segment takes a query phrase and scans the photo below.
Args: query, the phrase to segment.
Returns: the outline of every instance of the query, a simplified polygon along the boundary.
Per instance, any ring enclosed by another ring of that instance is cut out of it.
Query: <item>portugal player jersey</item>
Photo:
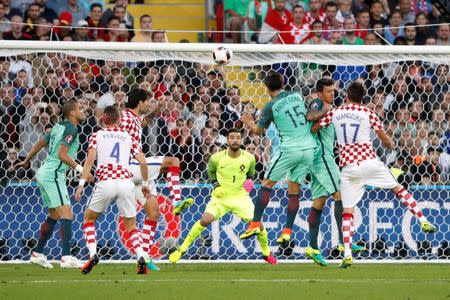
[[[334,157],[334,144],[336,135],[334,125],[330,124],[327,128],[324,128],[318,132],[314,135],[318,146],[318,148],[315,155],[321,156]],[[312,101],[309,108],[311,110],[320,111],[323,107],[323,101],[317,98]]]
[[[248,176],[253,176],[255,172],[255,164],[256,164],[254,155],[242,149],[240,156],[236,158],[233,158],[228,155],[228,149],[218,152],[211,156],[208,166],[208,173],[210,180],[217,180],[221,187],[225,188],[225,193],[223,197],[228,197],[240,194],[247,194],[243,187],[243,185]]]
[[[382,124],[375,112],[368,108],[358,104],[348,104],[333,109],[326,114],[321,120],[320,123],[321,127],[326,127],[333,123],[335,128],[339,147],[339,152],[340,166],[343,167],[349,164],[358,163],[367,160],[376,158],[376,155],[373,149],[370,133],[371,129],[378,130],[382,130]]]

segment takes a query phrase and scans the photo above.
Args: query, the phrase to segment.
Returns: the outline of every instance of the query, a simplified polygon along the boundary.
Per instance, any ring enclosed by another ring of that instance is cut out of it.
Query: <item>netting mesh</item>
[[[370,189],[356,211],[354,240],[367,246],[369,251],[359,257],[370,259],[388,258],[445,259],[450,258],[450,213],[449,191],[450,177],[450,92],[449,54],[391,55],[335,54],[235,53],[231,67],[213,66],[210,51],[187,52],[165,51],[147,52],[99,51],[61,51],[41,52],[9,49],[0,51],[1,146],[0,151],[0,258],[7,261],[15,259],[26,260],[36,244],[39,227],[46,215],[34,177],[46,156],[46,149],[35,156],[29,169],[15,169],[14,165],[25,158],[33,145],[59,121],[61,105],[69,99],[76,98],[84,109],[87,119],[79,128],[81,145],[77,157],[79,164],[85,160],[88,136],[100,128],[99,121],[103,107],[115,103],[123,109],[129,89],[139,87],[150,91],[154,99],[151,106],[156,107],[158,99],[165,98],[165,105],[143,130],[142,139],[145,156],[175,156],[181,161],[182,196],[195,198],[195,204],[179,218],[172,215],[170,195],[164,175],[158,178],[158,188],[161,213],[155,244],[151,251],[152,256],[164,258],[167,251],[172,251],[174,242],[183,240],[192,226],[202,216],[211,191],[206,172],[209,156],[225,147],[227,128],[244,126],[239,119],[244,111],[258,119],[262,106],[270,99],[261,81],[269,70],[277,70],[285,76],[286,89],[298,91],[309,101],[317,96],[314,87],[317,79],[328,76],[335,80],[335,106],[343,103],[346,95],[345,88],[353,80],[362,80],[368,89],[364,103],[376,111],[383,121],[386,131],[395,138],[397,145],[395,151],[387,152],[373,136],[377,155],[388,165],[401,171],[398,180],[410,189],[431,222],[439,228],[434,236],[422,234],[418,223],[393,195],[382,190]],[[228,215],[221,220],[213,223],[193,245],[184,257],[188,259],[256,259],[262,255],[255,241],[240,241],[239,236],[247,226],[236,216]],[[97,221],[99,252],[103,259],[123,260],[132,257],[122,236],[115,205]],[[308,240],[308,216],[311,204],[311,194],[306,181],[302,189],[299,213],[295,221],[292,247],[279,251],[279,259],[303,259]],[[275,127],[270,128],[265,136],[256,136],[244,127],[244,147],[256,156],[256,182],[262,180],[265,167],[280,143]],[[278,252],[276,239],[285,223],[286,186],[284,182],[277,185],[264,219],[272,251]],[[325,258],[339,258],[337,228],[332,214],[334,205],[330,199],[323,213],[319,237],[319,244]],[[83,211],[92,192],[92,185],[86,191],[80,204],[74,204],[74,233],[72,252],[81,259],[88,256],[82,232]],[[59,238],[56,234],[49,242],[46,253],[50,259],[60,258]],[[70,170],[67,175],[70,196],[77,183],[77,176]],[[141,211],[137,220],[142,224],[144,216]]]

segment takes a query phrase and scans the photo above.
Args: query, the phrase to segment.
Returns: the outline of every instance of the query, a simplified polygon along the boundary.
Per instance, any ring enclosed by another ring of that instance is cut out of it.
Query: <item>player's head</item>
[[[118,127],[120,120],[120,115],[119,111],[115,105],[110,105],[112,106],[107,106],[104,110],[103,116],[102,118],[105,125],[109,126],[113,126],[113,125]]]
[[[134,89],[129,92],[128,95],[128,99],[126,103],[126,108],[132,109],[133,110],[137,109],[137,113],[141,114],[145,114],[148,113],[150,105],[150,97],[148,92],[142,89],[137,88],[139,89]]]
[[[86,118],[84,113],[82,110],[80,104],[75,100],[71,99],[64,103],[64,104],[62,108],[62,113],[65,119],[74,122],[78,124],[79,123],[83,122]]]
[[[328,103],[332,104],[334,99],[334,81],[330,78],[322,78],[317,81],[316,86],[316,90],[318,94],[319,99]]]
[[[280,90],[284,88],[284,80],[283,76],[279,73],[275,71],[270,71],[266,76],[264,80],[264,83],[269,91],[270,92],[274,92]]]
[[[365,89],[364,85],[360,82],[358,81],[354,81],[348,86],[347,91],[347,97],[348,101],[359,104],[362,103],[363,99],[365,95]]]
[[[240,130],[236,128],[232,128],[228,131],[227,136],[227,140],[228,148],[232,150],[233,151],[237,151],[241,148],[242,144],[242,136]]]

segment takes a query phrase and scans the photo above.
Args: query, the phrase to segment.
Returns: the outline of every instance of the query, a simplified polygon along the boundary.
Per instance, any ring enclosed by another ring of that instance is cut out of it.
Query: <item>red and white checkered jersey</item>
[[[306,22],[312,26],[312,25],[316,20],[321,22],[324,23],[327,17],[323,8],[320,8],[320,9],[317,16],[313,16],[310,11],[306,11],[305,14],[305,22]]]
[[[120,124],[119,128],[123,131],[127,132],[131,135],[132,139],[136,142],[140,150],[142,151],[141,135],[142,135],[142,119],[130,110],[126,109],[121,111],[120,116]]]
[[[377,158],[373,148],[370,133],[371,129],[378,130],[383,129],[382,124],[375,112],[368,108],[357,104],[348,104],[333,109],[326,114],[320,121],[321,128],[333,124],[335,128],[339,149],[340,166],[343,167],[349,164],[358,163],[367,160]]]
[[[89,140],[89,148],[97,149],[97,164],[96,175],[99,181],[115,179],[132,179],[133,175],[129,169],[129,162],[130,154],[133,156],[141,152],[137,144],[127,132],[122,131],[118,128],[105,128],[93,133]]]

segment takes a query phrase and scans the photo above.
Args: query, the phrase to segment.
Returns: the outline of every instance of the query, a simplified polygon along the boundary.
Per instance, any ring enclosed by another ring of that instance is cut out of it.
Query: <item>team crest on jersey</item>
[[[245,166],[243,163],[240,167],[241,172],[245,171]]]
[[[317,108],[318,107],[318,103],[316,102],[315,102],[311,104],[311,108]]]
[[[67,143],[70,143],[73,139],[72,135],[68,135],[68,137],[67,135],[65,139]]]

